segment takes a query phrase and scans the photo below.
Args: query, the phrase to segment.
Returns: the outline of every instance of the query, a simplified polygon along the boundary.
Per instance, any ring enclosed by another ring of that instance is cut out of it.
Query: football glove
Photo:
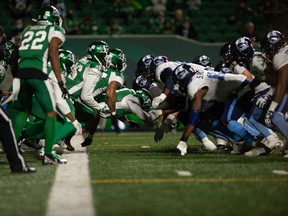
[[[76,130],[75,135],[79,135],[82,134],[82,127],[80,123],[76,120],[73,122],[72,123]]]
[[[67,90],[65,85],[64,85],[63,81],[59,81],[58,84],[62,92],[62,96],[65,100],[69,95],[69,94],[68,90]]]
[[[152,102],[152,108],[156,109],[159,105],[160,104],[165,100],[167,96],[163,93],[161,93],[160,96],[154,98]]]

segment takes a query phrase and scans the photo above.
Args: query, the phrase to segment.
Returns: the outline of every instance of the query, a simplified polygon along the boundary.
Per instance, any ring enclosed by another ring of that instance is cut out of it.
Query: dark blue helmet
[[[231,48],[231,44],[233,43],[226,43],[221,47],[220,52],[220,56],[221,56],[223,61],[226,65],[230,65],[235,59],[234,55],[233,54]]]
[[[137,77],[146,73],[149,73],[150,69],[150,66],[154,58],[154,56],[152,55],[146,55],[142,57],[137,63],[137,68],[135,72],[135,76]]]
[[[247,64],[253,55],[255,51],[252,44],[251,40],[247,37],[240,37],[233,43],[232,42],[231,48],[232,52],[233,52],[235,57],[238,62],[242,62],[246,64]]]
[[[274,56],[278,51],[285,43],[285,39],[281,32],[275,30],[271,30],[261,41],[260,44],[261,50],[262,48],[265,52],[268,58],[272,60]]]
[[[194,59],[192,63],[193,63],[204,66],[205,67],[209,66],[210,67],[212,66],[212,62],[210,58],[208,56],[204,55],[199,55],[201,56],[198,56]]]
[[[215,71],[225,73],[232,73],[232,71],[228,68],[230,67],[227,67],[224,63],[220,63],[216,65],[214,69]]]
[[[174,84],[178,84],[180,86],[187,86],[191,80],[194,74],[196,73],[193,68],[186,64],[181,64],[174,69],[172,73],[172,80]]]
[[[151,64],[150,69],[150,73],[148,74],[148,78],[153,81],[155,78],[155,76],[156,68],[160,65],[169,61],[168,57],[167,57],[163,55],[159,56],[158,56],[154,58]]]

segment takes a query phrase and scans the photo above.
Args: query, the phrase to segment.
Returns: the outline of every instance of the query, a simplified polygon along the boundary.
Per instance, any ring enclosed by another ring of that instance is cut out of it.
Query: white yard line
[[[68,160],[67,164],[62,165],[58,165],[54,182],[53,186],[50,192],[50,196],[48,202],[47,211],[46,216],[77,216],[81,215],[86,216],[92,216],[96,215],[93,203],[93,199],[88,166],[88,157],[84,148],[81,147],[80,144],[83,140],[83,136],[74,136],[71,143],[75,148],[75,152],[64,153],[63,157]]]

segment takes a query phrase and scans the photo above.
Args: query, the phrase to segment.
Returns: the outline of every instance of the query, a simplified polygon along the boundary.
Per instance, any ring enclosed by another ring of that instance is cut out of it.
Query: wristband
[[[112,114],[110,115],[115,116],[116,115],[116,111],[114,111],[110,113]]]
[[[200,121],[201,111],[195,110],[191,110],[189,116],[187,124],[193,125],[195,126],[199,125]]]
[[[166,99],[164,98],[168,97],[163,93],[161,93],[159,97],[161,100],[162,98],[162,101]]]

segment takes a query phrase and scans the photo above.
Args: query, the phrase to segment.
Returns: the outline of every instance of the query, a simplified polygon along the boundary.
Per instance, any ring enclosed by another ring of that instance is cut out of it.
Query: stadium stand
[[[279,22],[279,20],[288,20],[287,15],[287,4],[284,0],[279,0],[279,9],[281,6],[281,13],[273,16],[273,11],[267,15],[266,1],[254,0],[244,1],[246,0],[202,0],[200,6],[196,9],[192,9],[186,6],[188,1],[184,1],[167,0],[165,18],[169,19],[173,21],[174,17],[174,12],[177,8],[183,10],[185,18],[189,17],[191,22],[197,31],[198,35],[196,40],[206,42],[224,42],[231,41],[245,31],[245,26],[248,21],[252,21],[255,25],[257,31],[259,35],[263,35],[266,31],[268,24],[272,24],[275,29],[283,30],[284,26],[283,22]],[[117,20],[118,25],[123,29],[120,33],[127,34],[161,34],[166,32],[158,29],[153,26],[153,22],[155,15],[152,10],[147,10],[151,5],[151,0],[125,0],[119,1],[109,0],[105,1],[87,0],[65,0],[66,10],[73,9],[75,18],[78,20],[78,26],[79,30],[72,34],[98,34],[98,35],[107,34],[108,29],[112,19]],[[8,0],[0,2],[1,11],[0,16],[0,23],[8,34],[16,21],[11,16],[7,6]],[[32,0],[33,6],[33,17],[41,5],[38,0]],[[120,2],[117,6],[114,2]],[[68,31],[68,35],[73,33]],[[82,26],[86,29],[81,30]]]

